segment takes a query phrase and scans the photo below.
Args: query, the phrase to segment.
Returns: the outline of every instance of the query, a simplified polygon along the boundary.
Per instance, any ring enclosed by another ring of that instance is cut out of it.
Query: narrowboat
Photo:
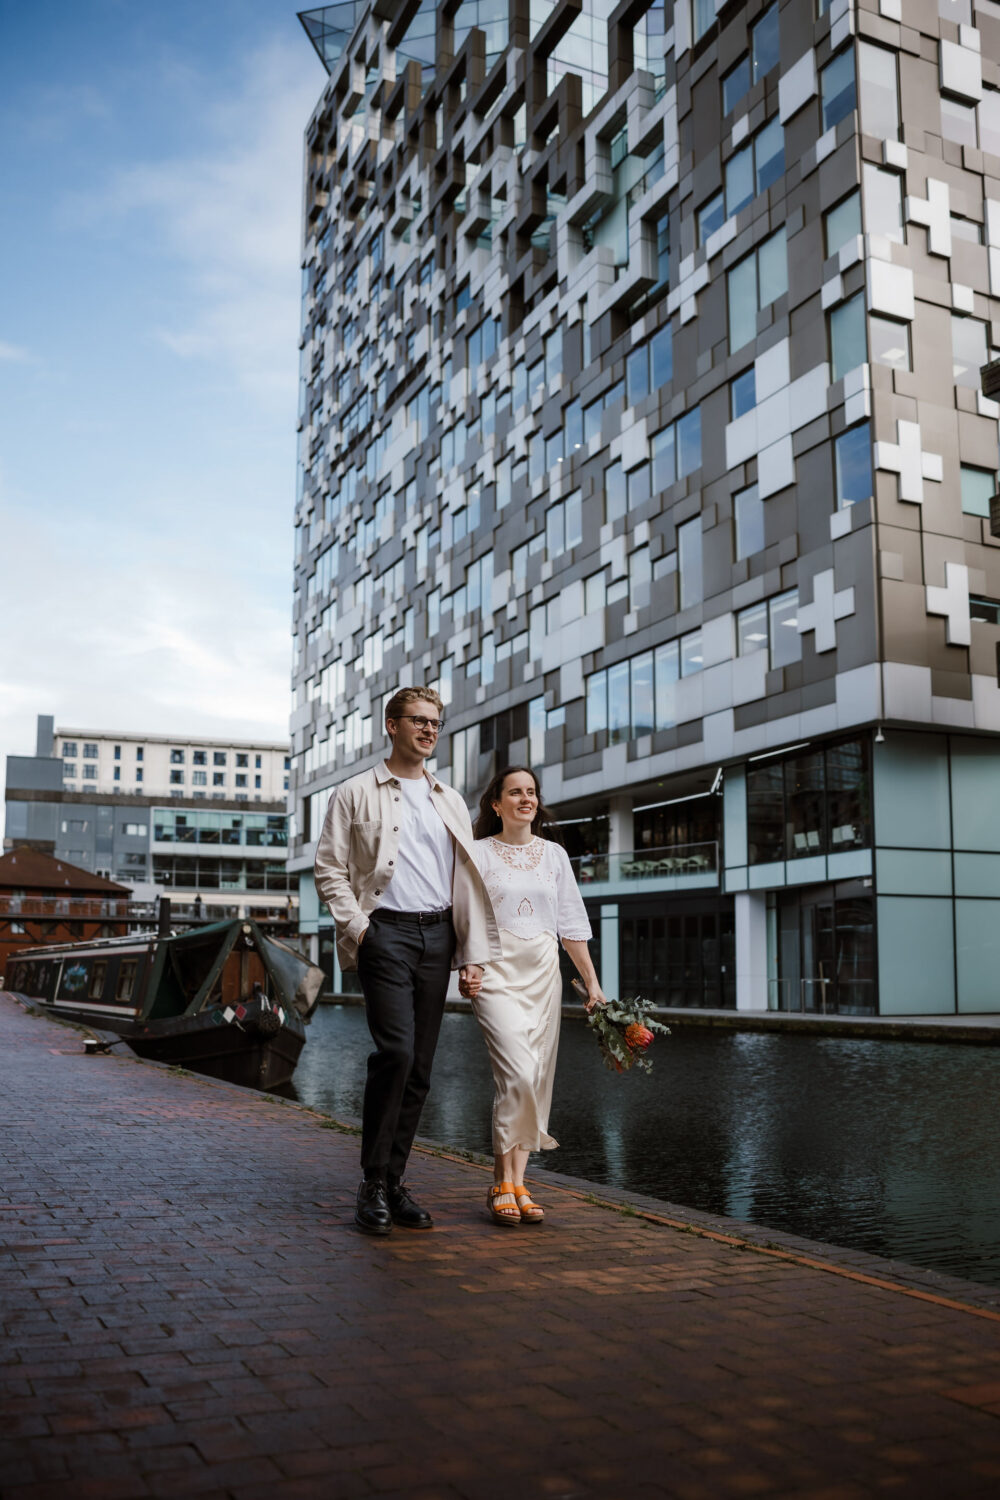
[[[283,942],[264,935],[252,920],[239,918],[178,935],[144,935],[23,949],[10,959],[5,987],[54,1015],[117,1033],[137,1054],[247,1086],[266,1090],[290,1081],[306,1038],[305,1025],[318,997],[324,973]]]

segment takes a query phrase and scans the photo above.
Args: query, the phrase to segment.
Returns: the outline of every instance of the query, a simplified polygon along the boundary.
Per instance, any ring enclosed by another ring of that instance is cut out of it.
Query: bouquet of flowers
[[[646,1055],[656,1032],[669,1036],[669,1027],[652,1017],[652,1003],[639,996],[627,1001],[610,1001],[605,1005],[595,1007],[588,1016],[588,1025],[596,1034],[605,1066],[619,1073],[628,1071],[635,1067],[648,1074],[652,1068],[652,1060]],[[575,979],[572,984],[579,991],[586,992]]]

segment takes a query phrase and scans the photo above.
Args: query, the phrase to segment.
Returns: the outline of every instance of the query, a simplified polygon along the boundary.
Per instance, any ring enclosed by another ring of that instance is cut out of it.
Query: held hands
[[[483,976],[483,968],[476,964],[468,964],[461,968],[459,974],[459,992],[464,998],[469,999],[475,998],[481,989]]]

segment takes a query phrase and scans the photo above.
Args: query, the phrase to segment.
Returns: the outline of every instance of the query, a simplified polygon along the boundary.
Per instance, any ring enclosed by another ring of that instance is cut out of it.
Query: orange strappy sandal
[[[522,1214],[516,1198],[514,1184],[507,1182],[491,1185],[486,1203],[493,1222],[505,1226],[519,1225],[522,1221]]]
[[[512,1191],[523,1223],[540,1224],[544,1219],[544,1210],[538,1205],[534,1203],[526,1187],[522,1184],[512,1186]]]

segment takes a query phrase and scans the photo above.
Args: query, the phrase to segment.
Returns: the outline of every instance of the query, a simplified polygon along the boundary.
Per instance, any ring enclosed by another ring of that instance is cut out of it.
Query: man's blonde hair
[[[400,718],[409,704],[419,701],[423,701],[431,704],[437,708],[439,715],[443,716],[444,706],[442,699],[436,690],[424,686],[398,689],[386,704],[384,716],[386,720]]]

